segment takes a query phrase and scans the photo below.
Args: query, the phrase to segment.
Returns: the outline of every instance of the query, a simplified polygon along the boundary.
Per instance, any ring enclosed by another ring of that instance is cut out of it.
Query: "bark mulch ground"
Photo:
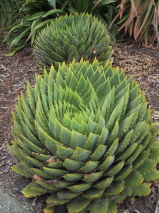
[[[17,98],[21,91],[25,91],[26,85],[26,81],[30,81],[33,86],[35,82],[35,75],[39,73],[33,50],[33,48],[29,46],[18,52],[14,55],[10,57],[6,57],[7,51],[7,45],[0,45],[0,88],[1,92],[0,96],[0,118],[1,122],[0,137],[0,185],[3,187],[4,193],[8,193],[11,196],[15,197],[18,202],[22,204],[22,213],[24,209],[32,213],[41,213],[45,204],[44,199],[48,196],[43,196],[32,199],[26,199],[20,192],[25,185],[29,182],[29,180],[13,172],[10,167],[18,161],[8,149],[7,146],[10,142],[12,138],[10,132],[13,125],[10,112],[14,110]],[[135,78],[140,84],[146,95],[149,102],[149,106],[152,110],[152,115],[155,121],[159,121],[159,49],[155,48],[156,47],[145,48],[130,40],[123,42],[118,42],[113,46],[114,52],[114,61],[113,65],[125,69],[127,75],[133,74]],[[121,204],[119,206],[119,213],[158,213],[159,188],[159,184],[155,182],[151,186],[152,191],[150,195],[143,197],[129,198]],[[56,213],[64,213],[63,209],[58,209]]]

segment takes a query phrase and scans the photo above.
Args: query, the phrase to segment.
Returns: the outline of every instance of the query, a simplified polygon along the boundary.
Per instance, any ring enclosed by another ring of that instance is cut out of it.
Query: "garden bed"
[[[14,109],[18,96],[21,91],[25,91],[27,79],[33,86],[35,81],[35,75],[39,73],[35,58],[35,55],[32,47],[28,46],[11,57],[6,57],[7,51],[7,45],[0,45],[0,77],[1,93],[0,118],[1,122],[0,139],[0,183],[2,191],[17,200],[17,204],[22,206],[20,213],[26,212],[31,213],[41,213],[44,206],[43,196],[32,199],[27,199],[20,193],[21,189],[30,181],[14,172],[9,168],[18,161],[7,148],[7,144],[10,144],[11,138],[10,130],[13,125],[10,112]],[[140,83],[141,87],[145,92],[150,105],[149,106],[152,110],[152,114],[155,121],[159,121],[159,49],[154,47],[146,48],[130,40],[123,42],[118,42],[113,46],[114,52],[114,66],[118,66],[126,70],[127,75],[133,74],[136,80]],[[157,201],[159,200],[159,186],[157,182],[152,183],[152,193],[148,196],[142,197],[138,197],[134,199],[127,199],[126,201],[119,205],[119,213],[157,213],[158,211]],[[7,212],[3,210],[7,207],[0,202],[1,212]],[[59,208],[56,213],[64,213],[63,209]],[[13,210],[13,212],[18,213]]]

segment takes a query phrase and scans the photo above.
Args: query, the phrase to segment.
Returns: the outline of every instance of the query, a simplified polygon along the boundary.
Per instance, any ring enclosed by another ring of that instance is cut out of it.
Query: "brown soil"
[[[33,85],[35,81],[35,76],[39,71],[36,63],[35,56],[33,52],[33,48],[29,46],[13,55],[12,57],[4,57],[7,52],[7,45],[0,45],[0,75],[1,93],[0,118],[1,122],[0,137],[1,138],[0,145],[0,185],[4,187],[4,192],[9,194],[10,196],[14,196],[23,206],[23,208],[28,210],[28,212],[41,213],[45,204],[44,199],[47,196],[43,196],[33,199],[27,199],[21,194],[21,190],[29,181],[29,180],[13,172],[10,167],[18,161],[7,148],[7,144],[10,144],[11,138],[10,130],[13,124],[11,118],[11,112],[14,108],[17,101],[17,97],[21,91],[25,91],[27,79]],[[145,90],[149,105],[153,110],[153,118],[157,121],[159,121],[159,52],[157,48],[145,48],[129,40],[125,42],[119,42],[113,46],[114,52],[114,66],[119,66],[126,70],[127,75],[133,74],[135,78],[140,84],[142,89]],[[159,190],[157,182],[152,184],[152,191],[149,196],[127,199],[126,201],[119,205],[119,213],[158,213],[158,208]],[[64,209],[58,209],[57,213],[64,213]]]

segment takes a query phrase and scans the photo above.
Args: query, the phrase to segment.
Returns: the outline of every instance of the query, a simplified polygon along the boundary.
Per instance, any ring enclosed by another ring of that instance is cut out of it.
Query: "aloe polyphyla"
[[[16,107],[17,113],[13,113],[14,126],[13,133],[15,138],[10,148],[13,152],[21,161],[12,167],[14,171],[28,178],[32,178],[32,182],[21,191],[27,198],[38,196],[47,193],[51,193],[47,200],[47,206],[43,212],[54,212],[55,205],[67,204],[67,208],[69,213],[99,212],[112,213],[117,211],[116,203],[124,200],[127,196],[134,195],[146,195],[150,193],[151,181],[159,178],[159,172],[156,168],[156,165],[159,160],[159,142],[155,140],[158,133],[157,128],[151,117],[151,111],[147,106],[146,98],[138,83],[134,81],[132,76],[127,78],[124,72],[116,68],[112,68],[108,61],[105,66],[100,66],[98,61],[95,59],[91,65],[88,61],[81,60],[80,62],[73,61],[70,65],[62,64],[57,71],[52,66],[49,73],[45,71],[43,77],[37,75],[35,87],[33,89],[28,82],[26,97],[22,93],[18,99],[18,103]]]
[[[68,65],[74,58],[78,61],[82,58],[85,60],[90,60],[91,63],[94,59],[96,57],[101,64],[106,62],[109,58],[109,61],[113,52],[110,43],[110,38],[107,30],[103,23],[96,18],[91,15],[87,14],[77,14],[68,16],[69,15],[62,16],[56,19],[48,26],[42,30],[37,39],[36,42],[35,50],[40,67],[49,67],[53,64],[57,68],[59,64],[65,61]]]

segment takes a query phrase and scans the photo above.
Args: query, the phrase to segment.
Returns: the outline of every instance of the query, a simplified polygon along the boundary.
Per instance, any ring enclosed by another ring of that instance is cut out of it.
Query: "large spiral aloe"
[[[150,194],[151,181],[159,178],[159,172],[156,168],[156,165],[159,160],[159,142],[155,140],[158,133],[158,129],[151,119],[151,110],[147,108],[147,103],[143,92],[139,88],[139,84],[133,80],[133,77],[127,78],[124,72],[116,68],[112,68],[108,62],[105,66],[100,66],[98,61],[96,60],[91,64],[87,61],[82,60],[78,63],[74,61],[68,66],[64,63],[59,68],[57,72],[52,66],[48,75],[45,71],[43,77],[37,75],[35,87],[33,89],[28,82],[26,97],[22,93],[18,99],[18,103],[16,107],[17,113],[13,113],[14,126],[13,133],[15,138],[10,148],[13,152],[20,160],[18,164],[12,167],[14,171],[28,178],[32,178],[32,182],[21,191],[27,198],[38,196],[47,193],[51,193],[47,200],[47,206],[44,210],[45,213],[54,212],[54,208],[58,205],[67,204],[67,208],[69,213],[101,212],[108,213],[116,212],[117,208],[116,203],[124,200],[127,196],[136,195],[140,196]]]
[[[99,60],[101,64],[106,62],[109,58],[109,61],[113,52],[110,43],[110,38],[107,30],[103,23],[96,18],[91,15],[87,14],[77,14],[68,16],[69,15],[62,16],[56,19],[48,26],[42,30],[38,37],[36,41],[35,50],[36,54],[40,67],[49,67],[53,64],[57,68],[59,64],[65,61],[68,65],[74,58],[79,62],[82,57],[84,60],[88,60],[93,61],[95,57]]]

